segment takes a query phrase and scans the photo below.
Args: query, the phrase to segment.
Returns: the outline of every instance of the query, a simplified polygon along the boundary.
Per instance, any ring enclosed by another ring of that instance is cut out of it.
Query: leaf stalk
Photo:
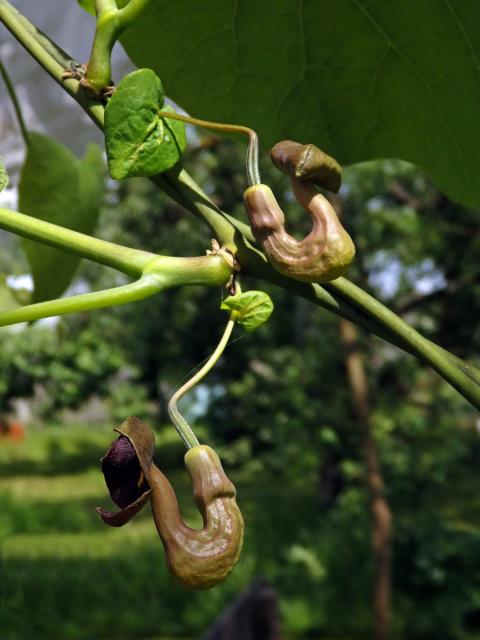
[[[191,389],[207,375],[218,361],[225,349],[234,327],[236,311],[232,311],[222,336],[216,348],[207,361],[200,370],[181,387],[177,390],[171,398],[168,405],[168,411],[171,419],[177,431],[188,450],[189,449],[200,444],[189,424],[179,411],[177,405],[178,401]]]

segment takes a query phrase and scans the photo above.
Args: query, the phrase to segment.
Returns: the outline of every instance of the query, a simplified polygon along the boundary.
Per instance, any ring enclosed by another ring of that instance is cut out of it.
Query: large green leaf
[[[127,177],[155,175],[173,167],[179,160],[186,144],[184,123],[173,119],[167,120],[158,116],[159,110],[174,112],[170,106],[164,106],[164,91],[160,80],[151,69],[139,69],[126,76],[120,83],[105,109],[105,140],[109,169],[112,177],[119,180]]]
[[[187,0],[180,2],[153,1],[133,26],[126,30],[121,40],[136,65],[151,67],[161,76],[167,94],[193,115],[209,119],[246,124],[257,129],[265,146],[286,138],[317,144],[344,164],[380,157],[397,157],[414,162],[429,173],[450,196],[471,205],[480,205],[478,170],[480,166],[480,3],[475,0],[380,0],[313,0],[306,2],[295,0]]]
[[[8,185],[9,181],[8,175],[4,166],[2,158],[0,156],[0,192]]]
[[[30,132],[29,137],[29,145],[26,160],[22,169],[19,188],[19,208],[21,212],[40,219],[88,234],[92,233],[97,222],[104,181],[104,167],[99,146],[90,144],[83,159],[79,160],[67,149],[53,140],[41,134]],[[34,282],[33,302],[54,298],[62,294],[71,281],[80,259],[76,256],[24,238],[22,244],[28,259]]]

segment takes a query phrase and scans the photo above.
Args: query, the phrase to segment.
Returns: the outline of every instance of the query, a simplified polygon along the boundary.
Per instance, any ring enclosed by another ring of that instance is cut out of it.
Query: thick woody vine
[[[265,292],[239,290],[238,276],[254,275],[288,289],[341,316],[424,360],[473,404],[480,408],[480,372],[426,339],[364,291],[342,277],[355,255],[354,245],[327,198],[317,188],[338,192],[342,172],[337,162],[313,145],[282,140],[272,149],[271,158],[276,167],[289,177],[292,191],[299,205],[312,217],[312,231],[300,242],[286,231],[284,215],[269,187],[261,183],[258,165],[258,139],[256,133],[243,125],[213,123],[177,114],[166,104],[162,84],[152,70],[140,69],[123,78],[116,88],[112,82],[110,54],[117,37],[148,5],[150,0],[131,0],[119,9],[115,0],[80,0],[82,5],[97,16],[90,59],[85,65],[71,59],[5,0],[0,0],[0,20],[43,68],[83,107],[104,133],[110,175],[119,180],[134,176],[147,177],[181,205],[208,224],[216,240],[205,256],[187,258],[164,256],[114,244],[17,212],[0,209],[0,227],[34,241],[113,267],[133,278],[133,282],[109,290],[38,302],[0,314],[0,326],[127,303],[160,293],[170,287],[190,285],[226,286],[231,294],[223,301],[222,308],[229,311],[229,318],[217,348],[199,372],[173,395],[168,409],[174,425],[187,448],[185,464],[192,482],[194,498],[204,521],[200,531],[189,529],[181,518],[172,486],[153,462],[154,438],[150,428],[131,416],[117,429],[119,436],[103,459],[102,466],[111,497],[121,510],[115,514],[98,508],[103,521],[112,526],[122,526],[149,501],[170,571],[181,583],[194,588],[207,588],[225,579],[239,558],[243,537],[243,520],[236,502],[235,488],[228,479],[214,450],[200,443],[177,407],[180,398],[208,373],[222,354],[236,323],[251,331],[267,320],[274,307]],[[250,227],[218,209],[181,166],[181,156],[186,144],[184,121],[230,133],[248,134],[245,201]],[[6,70],[1,69],[17,112],[25,144],[33,144]],[[7,180],[0,166],[0,189]]]

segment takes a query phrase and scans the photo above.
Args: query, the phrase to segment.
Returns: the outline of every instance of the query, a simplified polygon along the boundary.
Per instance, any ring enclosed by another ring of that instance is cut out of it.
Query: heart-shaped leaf
[[[66,148],[55,141],[39,133],[30,132],[26,161],[22,169],[19,187],[19,208],[22,213],[87,234],[92,234],[98,218],[104,180],[104,167],[100,148],[96,145],[90,145],[83,159],[79,160]],[[33,303],[60,296],[68,286],[80,261],[79,257],[24,238],[21,242],[28,260],[34,282]]]
[[[221,305],[221,309],[239,312],[234,321],[243,326],[248,331],[252,331],[266,322],[270,316],[274,308],[272,300],[266,292],[251,290],[226,298]]]
[[[9,181],[8,175],[4,166],[2,158],[0,158],[0,192],[8,185]]]
[[[150,69],[140,69],[126,76],[120,83],[105,109],[105,140],[109,169],[112,177],[119,180],[124,178],[136,176],[151,176],[162,172],[174,166],[179,160],[186,144],[184,123],[178,121],[165,119],[158,116],[159,111],[174,111],[170,106],[164,106],[164,93],[160,79]]]

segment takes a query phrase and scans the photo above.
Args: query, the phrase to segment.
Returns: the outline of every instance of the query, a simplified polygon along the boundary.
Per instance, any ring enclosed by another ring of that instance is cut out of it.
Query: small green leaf
[[[95,5],[94,0],[77,0],[78,4],[87,12],[95,16],[96,14]]]
[[[105,140],[109,170],[113,178],[120,180],[127,177],[155,175],[173,167],[179,160],[186,144],[185,128],[182,122],[160,118],[157,113],[161,110],[175,112],[172,108],[164,105],[164,93],[160,79],[150,69],[140,69],[128,75],[121,81],[105,109]]]
[[[0,156],[0,192],[8,185],[9,181],[8,175],[4,166],[2,158]]]
[[[236,321],[248,331],[252,331],[260,326],[268,320],[273,310],[274,306],[272,300],[266,292],[251,290],[226,298],[221,305],[221,309],[239,312]]]
[[[90,145],[83,159],[79,160],[66,148],[44,135],[32,132],[29,135],[29,142],[26,160],[22,169],[19,188],[19,208],[22,213],[87,234],[92,234],[98,219],[99,209],[104,181],[104,171],[100,148],[96,145]],[[70,283],[80,261],[79,257],[24,238],[21,243],[28,260],[34,282],[33,303],[58,297],[63,293]]]

